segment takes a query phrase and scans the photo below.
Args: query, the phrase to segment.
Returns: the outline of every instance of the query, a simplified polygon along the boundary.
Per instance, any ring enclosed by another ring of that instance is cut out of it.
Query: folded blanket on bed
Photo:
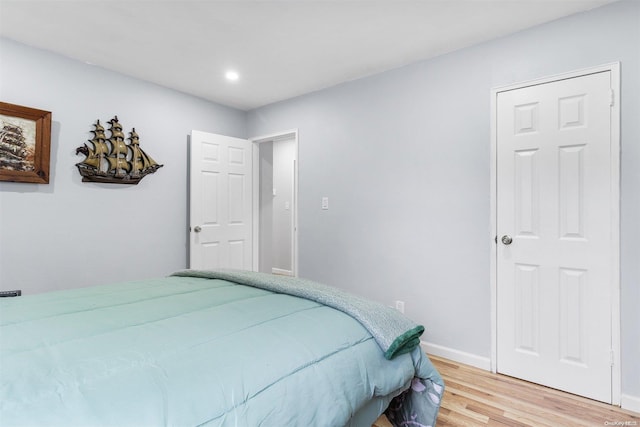
[[[372,335],[384,353],[386,359],[391,359],[400,354],[408,353],[420,343],[419,338],[424,331],[424,327],[413,322],[395,310],[382,304],[360,298],[342,290],[305,279],[247,271],[223,269],[225,270],[184,270],[171,274],[176,276],[220,279],[267,290],[272,292],[281,293],[308,299],[342,311],[359,321]]]

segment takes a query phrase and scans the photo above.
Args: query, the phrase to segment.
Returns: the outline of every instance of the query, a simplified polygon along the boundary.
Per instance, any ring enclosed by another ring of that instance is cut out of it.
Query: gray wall
[[[640,2],[623,1],[451,54],[251,111],[248,116],[249,135],[261,135],[292,128],[299,129],[299,275],[329,283],[392,305],[393,300],[405,300],[407,315],[426,325],[425,341],[484,357],[490,357],[490,236],[490,89],[495,87],[616,61],[622,64],[622,219],[621,263],[622,377],[623,395],[640,396],[640,165]],[[330,196],[330,210],[321,211],[321,196]]]
[[[6,39],[0,39],[0,97],[1,101],[52,111],[51,176],[50,185],[0,182],[0,289],[20,289],[29,293],[165,275],[186,266],[187,240],[186,190],[187,180],[187,136],[194,129],[246,138],[246,113],[225,107],[26,46]],[[141,147],[164,167],[135,186],[83,183],[75,165],[84,158],[74,150],[91,138],[92,124],[99,118],[103,124],[117,114],[126,133],[134,126],[140,137]]]

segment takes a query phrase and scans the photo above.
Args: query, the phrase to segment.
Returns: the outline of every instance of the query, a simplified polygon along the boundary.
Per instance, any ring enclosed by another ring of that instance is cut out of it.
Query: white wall
[[[622,150],[621,253],[622,389],[624,396],[640,396],[640,178],[640,2],[622,1],[444,56],[262,108],[249,112],[249,135],[261,135],[291,128],[299,128],[299,275],[344,288],[390,305],[394,300],[406,301],[406,313],[426,326],[425,341],[483,358],[490,358],[490,252],[494,235],[490,235],[490,89],[495,87],[616,61],[622,62]],[[330,196],[330,210],[321,211],[321,196]]]
[[[50,185],[0,182],[0,289],[22,289],[25,294],[37,292],[165,275],[186,267],[187,237],[186,151],[188,134],[195,129],[245,138],[246,113],[242,112],[39,50],[5,39],[0,39],[0,97],[1,101],[52,111],[51,160]],[[125,131],[135,126],[143,149],[164,167],[144,179],[136,186],[83,183],[75,165],[84,156],[75,154],[75,149],[91,138],[92,124],[99,118],[103,124],[117,114]]]
[[[260,187],[259,198],[259,272],[272,273],[273,259],[272,261],[273,247],[273,239],[272,241],[273,230],[273,142],[269,141],[258,144],[260,165],[259,166],[259,183]]]
[[[260,178],[259,201],[260,205],[259,232],[259,244],[260,248],[259,263],[259,271],[270,273],[274,272],[289,274],[293,272],[292,257],[292,243],[294,180],[293,162],[295,158],[295,139],[286,139],[259,143]]]
[[[273,224],[273,251],[273,263],[271,267],[288,272],[293,272],[292,257],[293,198],[294,194],[293,169],[293,162],[295,158],[295,138],[286,140],[279,140],[273,143],[273,184],[276,194],[273,198],[272,212]]]

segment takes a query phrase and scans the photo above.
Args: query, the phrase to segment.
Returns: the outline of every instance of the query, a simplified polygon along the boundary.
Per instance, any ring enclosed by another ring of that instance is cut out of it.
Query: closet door
[[[611,103],[611,73],[607,71],[497,93],[497,139],[497,371],[502,373],[606,402],[612,401],[612,288],[614,269],[612,252]]]

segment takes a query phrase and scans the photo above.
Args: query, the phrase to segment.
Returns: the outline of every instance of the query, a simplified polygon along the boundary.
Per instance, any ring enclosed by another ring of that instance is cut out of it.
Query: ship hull
[[[90,182],[105,183],[122,184],[137,185],[141,179],[141,177],[135,178],[126,177],[124,178],[119,178],[111,176],[102,176],[96,175],[92,176],[90,175],[86,175],[82,177],[82,182]]]
[[[156,171],[158,169],[163,166],[155,167],[137,175],[126,174],[121,176],[111,174],[107,174],[99,172],[95,169],[77,165],[82,178],[82,182],[112,183],[119,184],[137,185],[145,176]]]

